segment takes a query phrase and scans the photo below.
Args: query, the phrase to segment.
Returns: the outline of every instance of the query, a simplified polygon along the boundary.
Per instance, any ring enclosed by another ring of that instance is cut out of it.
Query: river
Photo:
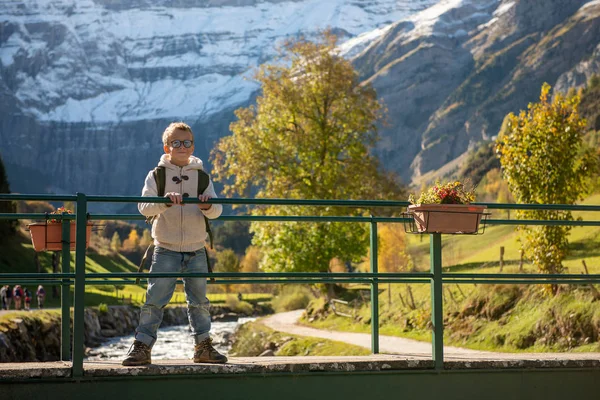
[[[188,359],[192,357],[194,344],[190,332],[188,325],[180,325],[178,326],[171,326],[159,329],[157,341],[152,350],[152,360],[169,359]],[[133,341],[133,336],[111,338],[100,347],[91,349],[87,358],[89,361],[105,360],[124,359]],[[256,318],[240,318],[236,321],[224,322],[212,322],[211,333],[213,340],[213,346],[221,353],[227,355],[231,347],[231,337],[237,326],[254,320]]]

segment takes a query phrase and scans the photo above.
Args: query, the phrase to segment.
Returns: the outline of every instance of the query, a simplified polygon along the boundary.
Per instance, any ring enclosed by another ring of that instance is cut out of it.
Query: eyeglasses
[[[174,140],[170,143],[173,148],[177,148],[181,147],[182,143],[185,148],[189,148],[193,145],[193,141],[191,140],[184,140],[182,141],[178,140]]]

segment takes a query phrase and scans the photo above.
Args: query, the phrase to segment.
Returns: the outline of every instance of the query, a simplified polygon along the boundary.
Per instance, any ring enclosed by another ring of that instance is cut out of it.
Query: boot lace
[[[201,350],[206,350],[210,353],[216,352],[216,350],[212,345],[212,339],[207,339],[198,344],[198,349]]]
[[[128,355],[131,356],[143,355],[147,350],[146,350],[148,346],[141,342],[135,341],[130,347],[129,352],[128,350]]]

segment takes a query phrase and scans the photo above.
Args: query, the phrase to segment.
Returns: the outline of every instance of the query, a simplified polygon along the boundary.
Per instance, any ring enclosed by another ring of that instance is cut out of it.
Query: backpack
[[[163,197],[165,193],[166,179],[166,171],[164,166],[158,166],[153,171],[153,176],[157,185],[157,197]],[[210,177],[205,171],[198,169],[198,178],[197,195],[204,193],[210,182]],[[208,234],[210,243],[210,248],[213,249],[213,236],[209,220],[205,215],[203,215],[205,223],[206,230]],[[148,247],[139,265],[138,272],[143,272],[145,263],[150,251],[154,246],[152,242]],[[147,217],[145,221],[149,224],[152,224],[157,217],[157,216]],[[211,266],[209,258],[207,253],[207,265],[209,274],[213,272]],[[136,278],[136,284],[139,284],[141,278]],[[212,277],[209,280],[214,281]]]

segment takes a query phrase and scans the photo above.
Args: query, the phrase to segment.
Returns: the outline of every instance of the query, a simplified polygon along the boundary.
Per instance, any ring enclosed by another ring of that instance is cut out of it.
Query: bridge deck
[[[84,377],[139,376],[148,375],[205,375],[292,373],[323,372],[353,372],[419,370],[433,369],[432,359],[420,356],[390,355],[380,355],[341,357],[233,357],[225,364],[196,364],[189,360],[155,360],[150,366],[132,367],[122,367],[119,360],[89,361],[84,363]],[[581,368],[600,368],[600,358],[598,353],[584,353],[576,354],[568,353],[557,357],[553,354],[522,354],[520,359],[514,359],[515,354],[508,354],[504,357],[448,357],[443,365],[446,370],[516,369]],[[71,362],[54,362],[0,363],[0,380],[21,380],[31,378],[69,378]]]

